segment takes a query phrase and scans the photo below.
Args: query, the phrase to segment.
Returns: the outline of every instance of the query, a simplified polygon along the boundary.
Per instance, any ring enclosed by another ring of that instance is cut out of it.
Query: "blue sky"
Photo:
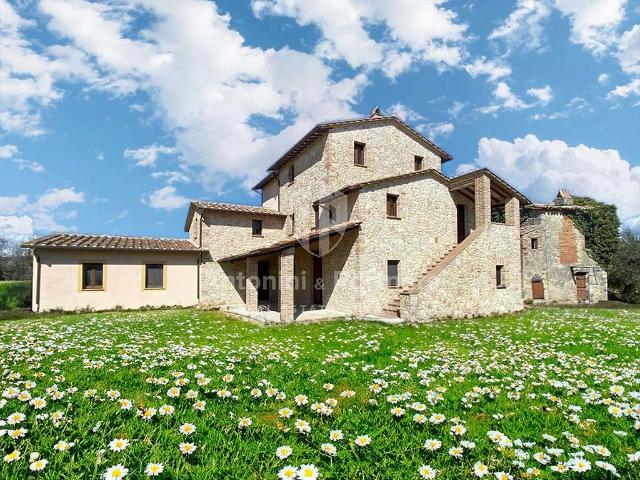
[[[455,157],[443,169],[449,176],[479,167],[489,167],[536,201],[548,201],[560,187],[616,205],[625,225],[640,230],[640,2],[629,0],[580,0],[460,1],[431,0],[402,2],[271,0],[206,2],[139,0],[105,2],[41,0],[0,1],[0,234],[20,238],[56,231],[164,236],[181,236],[189,198],[241,203],[259,203],[250,189],[273,161],[318,121],[366,115],[376,105],[403,118]]]

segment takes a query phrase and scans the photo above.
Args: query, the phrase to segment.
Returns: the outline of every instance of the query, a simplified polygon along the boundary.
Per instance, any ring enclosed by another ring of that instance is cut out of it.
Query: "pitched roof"
[[[321,238],[342,233],[359,227],[362,221],[345,222],[321,229],[312,231],[300,236],[291,238],[277,242],[268,246],[255,249],[223,258],[218,260],[220,262],[228,262],[240,260],[249,257],[256,256],[279,251],[302,242],[312,241]]]
[[[248,205],[226,203],[203,201],[191,201],[185,222],[184,231],[189,231],[189,227],[193,216],[194,210],[197,208],[205,210],[238,213],[245,214],[275,216],[282,217],[286,217],[286,215],[276,210],[268,208]]]
[[[275,173],[281,166],[301,152],[309,145],[318,138],[332,129],[345,126],[360,125],[366,125],[378,122],[388,121],[392,121],[401,129],[413,137],[427,148],[440,157],[443,162],[453,159],[451,155],[443,149],[429,140],[410,126],[395,116],[385,116],[374,110],[371,116],[362,118],[319,123],[274,163],[268,169],[269,172],[266,177],[253,187],[254,191],[260,189],[269,181],[275,177]]]
[[[505,192],[513,196],[525,205],[532,203],[527,197],[509,184],[504,180],[487,168],[482,168],[456,177],[450,178],[449,183],[450,189],[454,189],[466,184],[474,181],[474,179],[483,175],[487,175],[492,181],[492,189],[496,187]]]
[[[187,239],[154,238],[146,237],[114,236],[101,235],[67,234],[52,234],[25,242],[20,246],[23,248],[44,248],[106,250],[129,250],[152,251],[200,252],[200,248]]]

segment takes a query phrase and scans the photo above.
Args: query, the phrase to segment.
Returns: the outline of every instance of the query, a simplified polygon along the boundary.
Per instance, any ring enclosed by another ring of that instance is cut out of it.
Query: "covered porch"
[[[228,311],[248,317],[261,323],[280,323],[340,317],[350,313],[339,307],[346,305],[337,298],[335,286],[343,275],[343,270],[358,233],[360,222],[347,222],[311,232],[305,235],[281,241],[271,245],[222,259],[221,263],[240,263],[240,271],[244,270],[243,278],[235,282],[236,288],[244,299],[244,305],[230,306]]]

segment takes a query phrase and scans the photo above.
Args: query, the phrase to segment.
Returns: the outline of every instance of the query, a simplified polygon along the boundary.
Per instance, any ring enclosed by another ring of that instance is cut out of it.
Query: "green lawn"
[[[314,478],[316,468],[321,479],[416,479],[423,464],[436,469],[438,479],[475,478],[474,465],[481,461],[492,473],[507,472],[515,478],[614,478],[605,468],[614,467],[622,478],[640,478],[640,414],[640,310],[555,309],[545,308],[510,316],[463,321],[452,321],[412,327],[344,320],[314,324],[263,328],[216,313],[193,310],[99,313],[5,320],[0,322],[1,405],[0,446],[4,455],[19,450],[19,460],[0,459],[0,479],[89,479],[118,478],[111,467],[120,465],[128,469],[127,479],[148,478],[144,471],[149,463],[162,463],[164,472],[156,478],[197,479],[276,479],[283,466],[313,465],[298,478]],[[48,462],[39,473],[29,470],[36,454]],[[112,451],[109,444],[118,437],[130,442],[123,451]],[[288,445],[293,453],[286,459],[277,458],[276,449]],[[193,443],[196,452],[185,456],[178,447],[182,443]],[[427,439],[439,440],[441,448],[431,451],[424,447]],[[195,432],[187,436],[179,431],[184,424],[195,425]],[[357,446],[356,437],[368,435],[371,444]],[[341,430],[344,439],[329,440],[331,430]],[[449,453],[460,446],[460,459]],[[59,441],[74,443],[67,451]],[[552,469],[570,469],[563,476]],[[301,434],[297,426],[311,429]]]

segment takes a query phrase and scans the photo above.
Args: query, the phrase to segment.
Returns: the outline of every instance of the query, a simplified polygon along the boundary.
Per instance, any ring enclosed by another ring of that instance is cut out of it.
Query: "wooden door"
[[[587,299],[586,277],[586,273],[576,273],[575,278],[576,282],[577,294],[577,301],[586,301]]]
[[[539,281],[532,281],[532,298],[535,299],[544,299],[544,284],[542,280],[537,280]]]
[[[461,204],[456,204],[457,214],[457,242],[460,243],[464,240],[466,236],[465,233],[466,229],[465,216],[465,206]]]
[[[314,305],[323,305],[323,281],[322,262],[322,258],[314,254],[313,257],[313,281],[312,285],[313,289],[313,301]]]

